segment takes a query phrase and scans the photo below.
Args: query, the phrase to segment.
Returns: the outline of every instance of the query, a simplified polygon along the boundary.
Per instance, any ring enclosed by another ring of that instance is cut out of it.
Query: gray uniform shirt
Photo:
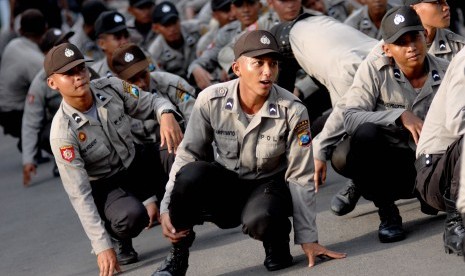
[[[61,93],[51,89],[47,84],[44,68],[42,70],[38,72],[33,80],[29,89],[24,108],[22,123],[22,155],[23,165],[26,164],[35,163],[34,158],[39,148],[39,134],[43,128],[47,123],[51,122],[62,100]]]
[[[182,48],[178,49],[174,49],[168,45],[163,36],[158,36],[149,47],[148,51],[156,62],[160,69],[174,74],[186,79],[188,66],[196,57],[196,45],[200,37],[200,26],[193,22],[181,22],[181,30],[184,41]]]
[[[135,150],[131,133],[130,116],[140,119],[154,118],[155,116],[159,119],[163,110],[175,108],[169,101],[138,89],[138,88],[116,78],[103,78],[91,82],[91,89],[97,109],[99,120],[88,117],[63,101],[52,122],[50,138],[51,147],[58,167],[63,185],[90,241],[96,254],[102,251],[112,247],[109,235],[106,231],[93,200],[90,181],[109,177],[126,168],[131,164],[135,154]]]
[[[368,13],[368,6],[363,6],[363,7],[353,12],[344,22],[346,24],[352,27],[373,38],[378,40],[382,39],[381,33],[379,29],[375,25],[372,21]],[[387,10],[393,8],[388,4]]]
[[[5,112],[17,110],[23,110],[26,96],[30,85],[35,76],[43,66],[43,61],[44,57],[36,43],[25,37],[19,37],[10,41],[5,48],[2,57],[0,68],[0,112]]]
[[[437,57],[440,57],[451,61],[454,56],[464,47],[465,43],[465,38],[447,29],[437,29],[436,32],[435,38],[433,42],[430,46],[428,52],[429,53]]]
[[[99,76],[104,77],[109,77],[114,76],[114,74],[112,70],[110,68],[107,57],[105,55],[105,57],[91,65],[91,67],[94,71],[98,73]]]
[[[182,116],[184,124],[187,125],[195,102],[195,89],[183,79],[173,74],[166,72],[155,71],[150,74],[151,78],[149,91],[151,91],[159,96],[169,100],[177,109],[177,110]],[[151,119],[143,121],[142,120],[132,119],[131,123],[132,127],[131,131],[134,135],[138,143],[150,142],[156,142],[158,121]]]
[[[295,58],[308,75],[312,76],[325,85],[329,92],[333,106],[347,90],[352,83],[354,75],[360,63],[368,54],[378,41],[328,16],[318,15],[320,16],[311,16],[296,23],[291,29],[289,39]]]
[[[313,175],[314,171],[311,152],[308,115],[305,106],[292,94],[278,86],[274,85],[266,101],[261,109],[249,123],[240,106],[238,95],[239,79],[210,86],[201,93],[197,99],[183,139],[178,149],[175,161],[172,168],[165,195],[160,207],[161,213],[167,213],[171,195],[177,172],[185,165],[196,160],[205,160],[206,149],[213,141],[217,148],[216,161],[226,168],[237,173],[241,179],[260,179],[285,171],[285,179],[288,184],[292,195],[295,242],[299,244],[318,241],[315,219],[316,215]]]
[[[366,122],[371,122],[383,126],[396,125],[396,121],[404,111],[408,110],[412,112],[421,119],[424,120],[434,96],[438,89],[440,84],[443,79],[449,63],[447,60],[435,57],[427,53],[425,61],[428,71],[427,79],[423,86],[419,92],[415,90],[394,61],[386,56],[382,56],[361,64],[354,79],[354,83],[349,90],[345,103],[346,107],[344,114],[344,127],[347,133],[351,134],[362,124]],[[414,150],[416,147],[411,137],[409,146]]]

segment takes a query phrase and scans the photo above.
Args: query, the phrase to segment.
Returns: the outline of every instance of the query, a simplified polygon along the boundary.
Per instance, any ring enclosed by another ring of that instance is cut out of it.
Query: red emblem
[[[61,155],[63,159],[69,162],[71,162],[75,157],[74,147],[70,145],[69,146],[65,146],[61,147],[60,148]]]

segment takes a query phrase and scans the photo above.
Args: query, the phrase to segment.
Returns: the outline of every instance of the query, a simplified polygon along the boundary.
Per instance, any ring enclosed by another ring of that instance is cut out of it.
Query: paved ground
[[[263,266],[264,253],[261,243],[250,239],[241,233],[240,228],[220,231],[212,223],[196,227],[197,238],[192,248],[188,275],[371,275],[465,275],[465,264],[462,257],[445,254],[442,245],[442,226],[445,215],[431,216],[423,215],[419,210],[419,204],[414,200],[398,201],[408,235],[406,240],[391,244],[378,243],[377,232],[379,221],[376,210],[372,204],[362,200],[351,214],[338,218],[328,211],[331,196],[344,184],[345,180],[331,172],[327,185],[318,194],[318,221],[320,242],[331,249],[348,253],[348,258],[341,260],[320,261],[313,269],[306,268],[307,262],[299,246],[292,246],[291,250],[296,264],[288,269],[271,273],[267,272]],[[0,195],[0,275],[45,275],[49,276],[80,275],[98,275],[95,256],[90,254],[90,244],[70,204],[59,179],[51,177],[52,162],[40,166],[32,185],[28,188],[22,187],[21,160],[13,139],[0,134],[0,184],[2,188]],[[163,260],[169,249],[169,244],[161,235],[160,226],[142,233],[142,235],[134,240],[134,245],[140,256],[140,262],[123,267],[124,271],[123,275],[150,275]]]

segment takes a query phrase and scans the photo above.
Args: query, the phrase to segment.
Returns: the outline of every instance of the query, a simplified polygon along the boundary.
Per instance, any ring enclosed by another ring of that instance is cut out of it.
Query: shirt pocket
[[[239,147],[237,139],[227,139],[221,138],[223,139],[217,139],[216,142],[217,161],[223,164],[229,169],[235,170],[238,160],[239,151]]]
[[[89,176],[95,176],[107,173],[111,171],[110,164],[110,150],[102,143],[98,143],[95,148],[90,149],[85,156],[83,156],[85,163],[86,170],[88,171]]]
[[[282,161],[281,160],[286,151],[286,147],[285,143],[258,143],[256,149],[257,167],[257,171],[262,172],[268,172],[273,170],[279,166]]]

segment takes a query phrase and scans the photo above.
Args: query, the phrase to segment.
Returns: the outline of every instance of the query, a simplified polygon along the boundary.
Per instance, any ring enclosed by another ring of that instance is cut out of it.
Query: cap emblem
[[[167,13],[171,11],[171,7],[169,5],[165,5],[162,7],[162,11],[163,13]]]
[[[120,15],[116,14],[114,17],[114,22],[119,23],[123,21],[123,19]]]
[[[394,23],[395,25],[399,25],[401,23],[405,21],[405,17],[403,15],[397,14],[396,14],[394,19]]]
[[[124,60],[128,63],[132,61],[133,59],[134,61],[134,55],[130,53],[125,53],[125,55]]]
[[[58,36],[62,34],[61,30],[57,29],[56,28],[53,32],[55,36]]]
[[[264,35],[260,38],[260,41],[262,44],[269,45],[271,42],[269,38]]]
[[[64,52],[65,56],[68,57],[72,57],[74,55],[74,51],[68,48],[66,48]]]

